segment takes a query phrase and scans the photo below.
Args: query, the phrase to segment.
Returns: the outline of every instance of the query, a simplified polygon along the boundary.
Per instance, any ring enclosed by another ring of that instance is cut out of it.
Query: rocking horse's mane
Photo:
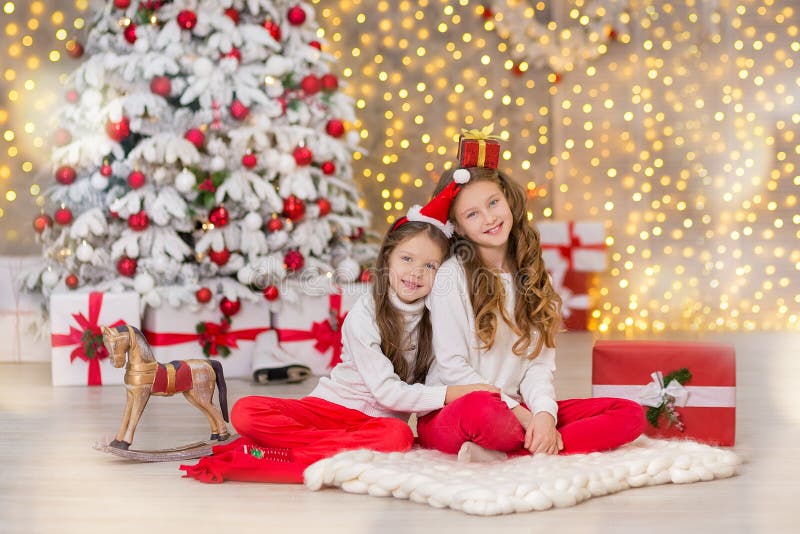
[[[128,333],[128,326],[134,331],[136,338],[136,342],[140,350],[140,356],[146,361],[155,361],[155,357],[143,333],[137,328],[129,325],[120,325],[115,327],[115,330],[120,333]]]

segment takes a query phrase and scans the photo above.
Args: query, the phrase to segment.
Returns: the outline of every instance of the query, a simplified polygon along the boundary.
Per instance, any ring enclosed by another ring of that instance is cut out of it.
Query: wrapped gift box
[[[101,326],[114,326],[125,323],[138,328],[140,324],[139,309],[139,296],[136,292],[114,293],[70,293],[54,293],[50,300],[52,363],[52,381],[54,386],[73,385],[102,385],[123,384],[124,368],[114,368],[102,343]]]
[[[295,286],[288,289],[295,295],[296,300],[284,302],[282,308],[273,315],[273,326],[282,349],[291,356],[294,363],[307,366],[315,375],[327,375],[336,363],[340,362],[341,344],[341,336],[340,327],[347,313],[361,296],[371,291],[371,283],[353,283],[340,286]],[[288,362],[282,361],[275,366],[285,366]]]
[[[51,361],[52,353],[48,336],[49,325],[44,324],[46,320],[43,311],[43,297],[39,294],[26,293],[21,286],[23,274],[33,269],[42,262],[41,257],[26,257],[0,257],[0,338],[5,341],[0,346],[0,361],[39,361],[46,362]]]
[[[543,221],[536,224],[540,234],[544,260],[548,270],[557,271],[557,270],[587,272],[601,272],[606,270],[607,266],[605,247],[605,235],[603,223],[588,221],[577,221],[573,222]]]
[[[593,348],[592,397],[611,397],[626,398],[642,403],[645,414],[652,407],[645,404],[658,404],[670,398],[676,399],[674,410],[679,422],[671,424],[665,413],[657,420],[657,426],[647,423],[645,433],[651,437],[664,438],[688,438],[714,445],[733,446],[735,439],[735,352],[732,346],[706,343],[654,341],[643,342],[622,341],[598,341]],[[659,384],[658,371],[663,377],[684,368],[692,375],[682,386],[677,380],[673,383]]]
[[[594,278],[592,273],[573,271],[565,271],[562,276],[553,276],[554,289],[562,297],[562,318],[564,328],[569,331],[576,331],[587,330],[589,322],[590,306],[589,289]]]
[[[229,325],[224,321],[224,317],[217,306],[208,305],[192,312],[166,305],[157,308],[146,307],[143,323],[143,331],[158,361],[167,362],[174,360],[215,358],[222,362],[225,378],[250,378],[252,369],[252,354],[254,342],[258,335],[268,330],[270,326],[270,313],[268,303],[264,301],[256,302],[242,301],[239,311],[231,317]],[[202,324],[203,333],[198,332],[198,324]]]
[[[498,141],[491,139],[473,139],[462,137],[459,142],[459,152],[458,156],[461,167],[482,167],[495,169],[498,167],[500,150],[500,145]]]

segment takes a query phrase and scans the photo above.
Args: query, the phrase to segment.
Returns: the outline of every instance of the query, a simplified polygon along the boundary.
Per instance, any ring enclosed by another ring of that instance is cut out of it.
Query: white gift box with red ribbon
[[[355,283],[340,285],[305,285],[286,283],[287,288],[296,296],[292,301],[285,301],[279,311],[274,314],[272,325],[282,349],[292,357],[293,363],[308,366],[313,374],[323,376],[329,374],[331,369],[340,361],[341,349],[341,326],[347,313],[361,296],[371,292],[372,285],[368,283]],[[280,367],[288,364],[281,361]]]
[[[252,373],[252,357],[254,342],[258,335],[270,329],[270,313],[267,301],[259,302],[241,301],[240,310],[230,317],[230,323],[226,324],[224,316],[217,306],[208,305],[194,311],[164,305],[158,308],[146,307],[143,323],[143,331],[157,360],[161,362],[176,360],[214,358],[221,362],[225,378],[250,378]],[[203,333],[198,331],[198,324],[202,324]]]
[[[39,294],[26,293],[21,286],[21,279],[25,273],[41,263],[42,259],[38,257],[17,256],[0,258],[0,336],[4,341],[0,346],[0,361],[35,361],[46,362],[51,360],[50,339],[46,336],[50,327],[46,323],[42,305],[43,297]]]
[[[543,221],[536,224],[540,234],[544,260],[548,270],[556,270],[560,269],[584,272],[601,272],[607,269],[607,261],[605,247],[605,235],[603,223],[590,221],[571,221],[567,222],[551,221]]]
[[[114,293],[70,293],[51,294],[50,305],[52,362],[52,382],[54,386],[77,385],[114,385],[123,384],[125,368],[114,368],[102,341],[101,327],[126,323],[138,328],[140,324],[139,309],[139,294],[134,292]]]

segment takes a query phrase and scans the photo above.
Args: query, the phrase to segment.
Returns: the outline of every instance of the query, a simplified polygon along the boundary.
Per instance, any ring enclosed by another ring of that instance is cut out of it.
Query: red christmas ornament
[[[184,138],[186,139],[199,149],[204,145],[205,141],[205,135],[202,130],[197,128],[193,128],[184,133]]]
[[[73,289],[77,288],[79,284],[79,280],[77,276],[75,274],[71,273],[65,278],[65,282],[66,286],[70,289]]]
[[[192,30],[195,26],[197,22],[197,16],[194,11],[188,10],[182,10],[177,17],[177,22],[180,27],[185,30]]]
[[[324,75],[320,78],[321,84],[323,90],[328,92],[335,91],[338,87],[338,78],[334,75],[329,73]]]
[[[65,45],[67,52],[71,57],[77,59],[81,57],[84,53],[84,48],[82,44],[73,40],[69,40]]]
[[[114,0],[114,6],[120,9],[125,9],[129,7],[131,2],[131,0]]]
[[[149,220],[146,212],[143,210],[139,212],[131,215],[130,215],[128,219],[128,225],[132,230],[137,231],[144,231],[149,225]]]
[[[287,18],[291,25],[297,26],[302,25],[306,20],[306,14],[304,10],[299,6],[292,6],[288,11]]]
[[[228,224],[229,220],[229,213],[224,206],[217,206],[210,211],[209,216],[209,221],[216,226],[222,227]]]
[[[137,27],[135,23],[131,23],[124,28],[123,34],[126,41],[132,44],[136,42],[137,39],[136,30]]]
[[[56,146],[63,146],[71,142],[72,138],[71,134],[68,129],[62,128],[58,128],[54,133],[53,137],[53,141]]]
[[[359,240],[363,237],[364,233],[364,231],[363,227],[357,227],[349,237],[351,240],[355,241]]]
[[[231,253],[227,248],[223,248],[221,251],[216,251],[212,249],[209,249],[208,254],[210,260],[219,266],[223,266],[229,261]]]
[[[300,86],[303,91],[306,95],[313,95],[319,92],[321,88],[321,84],[319,78],[312,74],[307,74],[301,81]]]
[[[297,271],[301,269],[304,265],[304,258],[302,254],[297,250],[291,250],[287,252],[284,258],[284,263],[287,270],[292,271]]]
[[[482,18],[487,19],[487,20],[493,18],[494,15],[492,10],[487,6],[483,6]]]
[[[311,41],[308,45],[318,50],[321,50],[322,46],[320,42],[315,40]]]
[[[41,234],[46,229],[52,225],[53,221],[51,217],[45,214],[41,214],[34,218],[33,223],[33,227],[36,232]]]
[[[55,174],[56,180],[60,183],[64,185],[70,185],[75,181],[76,177],[76,172],[74,168],[70,166],[66,165],[58,168]]]
[[[133,171],[128,175],[127,180],[128,185],[133,189],[137,189],[142,187],[146,181],[146,177],[142,172],[138,171]]]
[[[336,169],[335,164],[331,161],[326,161],[321,165],[321,169],[324,175],[332,175],[334,174]]]
[[[326,127],[326,132],[331,136],[337,138],[341,137],[344,133],[345,129],[344,125],[342,121],[338,119],[332,119],[327,122]]]
[[[319,215],[324,216],[330,213],[331,207],[330,201],[324,198],[319,198],[316,202],[319,208]]]
[[[212,293],[210,289],[206,287],[201,287],[196,293],[196,298],[198,302],[202,303],[206,303],[210,301],[212,297]]]
[[[370,269],[363,269],[359,277],[359,281],[364,283],[368,283],[372,281],[372,270]]]
[[[65,97],[66,100],[71,103],[75,103],[79,100],[79,95],[77,91],[73,89],[71,89],[66,92]]]
[[[300,166],[304,166],[308,165],[312,162],[313,158],[313,154],[311,150],[304,146],[300,146],[294,149],[293,155],[297,165]]]
[[[279,295],[279,291],[277,287],[273,285],[270,285],[265,288],[263,292],[264,298],[268,301],[274,301],[278,299]]]
[[[106,163],[105,163],[101,166],[100,171],[101,175],[105,177],[110,177],[112,173],[112,168],[110,164]]]
[[[269,232],[275,232],[283,229],[284,224],[282,220],[278,217],[274,217],[269,220],[266,226]]]
[[[230,106],[230,110],[231,116],[235,119],[240,121],[245,119],[248,116],[250,109],[246,106],[239,100],[234,100]]]
[[[118,273],[122,275],[122,276],[131,277],[134,275],[137,267],[137,260],[126,256],[121,256],[117,262],[116,266]]]
[[[270,19],[264,20],[263,26],[270,34],[274,40],[280,42],[282,34],[280,26]]]
[[[54,217],[57,224],[63,225],[67,225],[72,221],[73,215],[70,209],[66,208],[60,208],[55,212]]]
[[[167,98],[170,94],[172,89],[171,86],[171,81],[169,77],[165,76],[157,76],[152,78],[150,84],[150,89],[152,93]]]
[[[240,64],[242,60],[242,55],[240,50],[236,47],[232,47],[231,51],[226,54],[223,55],[223,58],[235,58]]]
[[[114,141],[120,142],[127,138],[130,134],[130,122],[127,117],[123,117],[120,122],[116,122],[107,121],[106,126],[106,132]]]
[[[554,73],[552,77],[552,83],[555,85],[559,84],[561,81],[562,77],[561,77],[560,73]]]
[[[227,317],[233,316],[240,311],[241,305],[240,300],[232,301],[227,298],[228,297],[223,297],[220,303],[220,311]]]
[[[257,158],[255,154],[249,153],[242,156],[242,165],[247,168],[250,169],[254,168],[257,164]]]
[[[608,36],[610,40],[614,41],[617,39],[618,35],[617,31],[615,29],[611,28],[608,32]]]
[[[293,195],[292,195],[284,200],[283,213],[284,216],[293,221],[300,220],[304,215],[306,207],[304,201]]]
[[[225,11],[225,15],[229,17],[234,23],[238,25],[240,20],[240,15],[238,11],[234,8],[227,8]]]

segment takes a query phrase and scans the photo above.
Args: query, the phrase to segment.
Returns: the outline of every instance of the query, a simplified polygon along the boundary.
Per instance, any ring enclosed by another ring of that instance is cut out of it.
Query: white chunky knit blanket
[[[537,455],[487,463],[466,463],[457,461],[457,457],[430,450],[416,449],[406,453],[381,453],[365,450],[346,451],[312,465],[304,472],[305,484],[309,489],[318,490],[326,486],[339,487],[345,491],[383,497],[388,496],[484,516],[546,510],[555,507],[570,507],[594,497],[610,494],[632,488],[670,483],[685,484],[733,476],[741,462],[740,458],[732,451],[684,440],[658,440],[641,437],[630,444],[610,452],[565,456]]]

